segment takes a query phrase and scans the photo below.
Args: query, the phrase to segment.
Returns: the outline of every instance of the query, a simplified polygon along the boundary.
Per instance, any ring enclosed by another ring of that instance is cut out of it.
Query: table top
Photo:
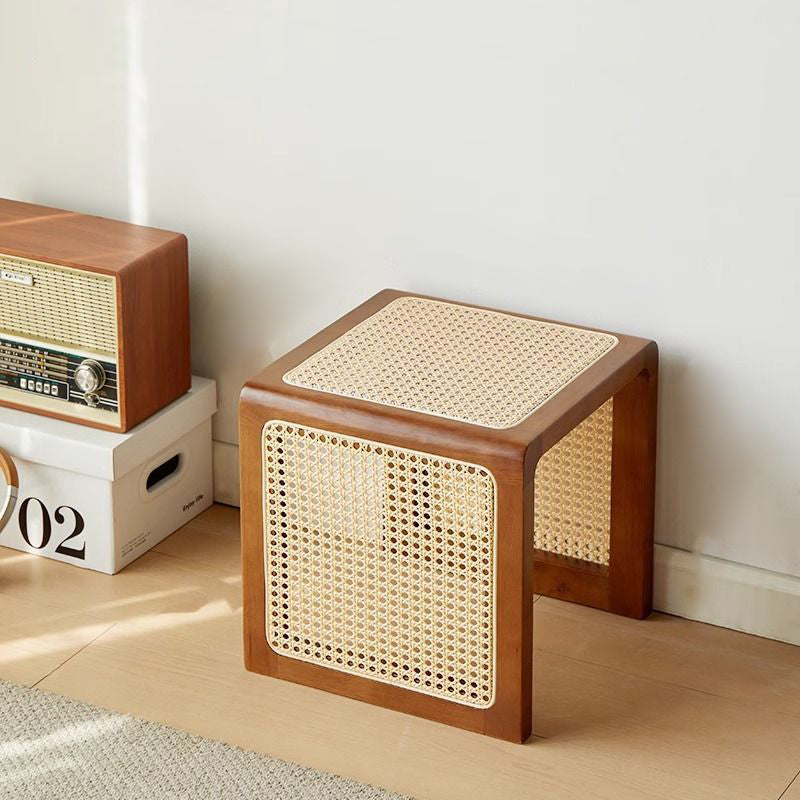
[[[295,386],[498,429],[513,428],[618,344],[618,339],[611,334],[489,310],[415,296],[402,296],[392,301],[287,372],[282,380]]]

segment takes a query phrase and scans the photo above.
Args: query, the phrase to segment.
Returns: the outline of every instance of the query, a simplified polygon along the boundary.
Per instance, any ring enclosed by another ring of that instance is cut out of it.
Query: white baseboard
[[[663,612],[794,644],[800,645],[800,578],[676,549],[662,545],[655,545],[655,564],[654,608]],[[238,445],[214,441],[215,501],[230,505],[239,506]]]
[[[800,578],[699,554],[695,554],[662,545],[655,545],[655,566],[654,607],[658,610],[679,616],[794,644],[800,645]]]
[[[213,446],[214,498],[216,502],[239,507],[240,502],[239,465],[239,449],[237,445],[214,440]]]

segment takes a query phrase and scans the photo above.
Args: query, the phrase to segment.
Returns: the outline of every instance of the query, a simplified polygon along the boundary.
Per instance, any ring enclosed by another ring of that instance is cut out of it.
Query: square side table
[[[652,595],[652,543],[658,354],[652,341],[386,289],[264,370],[243,387],[240,406],[245,662],[248,669],[513,741],[524,741],[531,732],[533,593],[538,592],[638,618],[650,613]]]

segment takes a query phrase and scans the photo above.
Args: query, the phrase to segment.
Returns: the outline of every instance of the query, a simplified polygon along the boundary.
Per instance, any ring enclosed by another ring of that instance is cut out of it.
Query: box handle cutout
[[[181,461],[180,453],[171,457],[155,468],[148,474],[146,481],[146,489],[148,493],[153,491],[178,472]]]

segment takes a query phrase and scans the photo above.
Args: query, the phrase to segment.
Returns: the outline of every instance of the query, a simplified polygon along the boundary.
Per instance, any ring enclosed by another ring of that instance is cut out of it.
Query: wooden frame
[[[516,427],[494,429],[290,385],[282,381],[285,373],[396,298],[411,294],[386,289],[272,364],[244,385],[240,406],[240,435],[245,666],[250,670],[322,689],[519,743],[531,735],[532,707],[533,598],[535,591],[637,617],[649,614],[652,592],[652,532],[654,481],[657,350],[655,342],[617,334],[618,344]],[[261,462],[261,432],[266,421],[279,419],[482,465],[493,472],[498,488],[496,675],[496,701],[490,708],[478,709],[279,655],[270,649],[266,641]],[[607,568],[533,551],[534,473],[540,456],[613,395],[614,399],[611,535],[612,556]]]
[[[563,557],[538,550],[534,551],[534,592],[587,605],[638,619],[646,618],[652,608],[653,534],[657,393],[657,350],[652,342],[647,351],[643,369],[619,389],[608,395],[614,397],[612,453],[610,548],[609,566],[605,566]]]
[[[0,199],[0,254],[112,276],[116,283],[117,357],[120,425],[113,425],[82,418],[79,413],[69,413],[69,403],[62,413],[3,400],[2,405],[109,430],[126,431],[185,393],[191,384],[188,267],[188,247],[186,237],[182,234],[16,201]],[[24,331],[7,331],[21,335]]]

